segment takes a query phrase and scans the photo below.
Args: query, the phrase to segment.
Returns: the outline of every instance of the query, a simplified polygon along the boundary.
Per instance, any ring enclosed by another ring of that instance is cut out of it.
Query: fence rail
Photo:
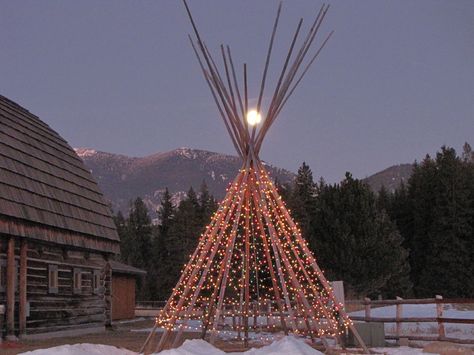
[[[438,294],[435,298],[415,299],[403,299],[399,297],[394,300],[373,300],[366,298],[363,300],[347,300],[345,305],[355,305],[359,304],[364,306],[365,316],[349,316],[354,321],[393,323],[397,324],[395,334],[386,335],[386,339],[391,339],[400,340],[400,338],[406,338],[410,340],[433,341],[447,341],[466,344],[474,344],[474,339],[462,339],[446,336],[445,327],[445,323],[470,324],[474,324],[474,318],[457,318],[443,317],[443,304],[474,304],[474,299],[445,299]],[[414,335],[402,334],[402,323],[437,323],[437,330],[438,334],[434,336]],[[424,304],[436,304],[436,317],[402,317],[403,305],[421,305]],[[381,306],[392,306],[396,306],[396,317],[375,317],[371,315],[372,306],[380,307]]]
[[[465,304],[474,304],[474,299],[462,299],[456,298],[446,299],[439,295],[433,298],[415,299],[403,299],[399,297],[393,300],[372,300],[368,298],[361,300],[346,300],[344,305],[361,305],[365,314],[362,316],[353,315],[349,317],[354,321],[392,323],[396,323],[395,334],[386,334],[385,339],[400,340],[400,338],[417,341],[447,341],[464,344],[474,344],[474,339],[462,339],[446,336],[445,324],[467,324],[474,325],[474,318],[455,318],[443,316],[443,305],[446,304],[460,305]],[[422,305],[424,304],[432,304],[436,305],[436,317],[402,317],[403,305]],[[254,324],[256,325],[258,316],[267,318],[267,326],[271,325],[275,316],[274,305],[270,302],[254,304],[249,311],[250,317],[254,319]],[[402,323],[437,323],[437,335],[402,334]],[[136,304],[136,310],[141,310],[147,312],[154,310],[158,311],[165,306],[166,301],[138,301]],[[396,306],[396,312],[395,317],[386,317],[372,316],[372,310],[382,306]],[[224,309],[223,316],[232,318],[235,325],[236,319],[240,314],[236,308]],[[196,317],[200,314],[190,314]]]

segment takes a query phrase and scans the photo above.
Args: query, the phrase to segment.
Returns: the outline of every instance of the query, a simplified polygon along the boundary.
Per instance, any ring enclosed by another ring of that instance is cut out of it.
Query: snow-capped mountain
[[[187,148],[179,148],[175,150],[139,158],[97,151],[92,149],[84,148],[75,148],[76,152],[82,159],[97,181],[106,198],[110,201],[114,212],[121,211],[126,214],[130,205],[130,201],[139,196],[143,199],[149,208],[152,217],[156,216],[155,212],[160,203],[161,195],[167,187],[172,194],[176,204],[185,197],[191,185],[197,192],[204,180],[209,190],[219,201],[225,195],[225,191],[241,167],[241,161],[238,157],[200,150]],[[268,171],[272,177],[282,183],[290,182],[296,175],[286,170],[267,165]]]

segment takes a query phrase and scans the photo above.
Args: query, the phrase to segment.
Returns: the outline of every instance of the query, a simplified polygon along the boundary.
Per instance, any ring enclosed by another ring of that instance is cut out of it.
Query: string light
[[[297,335],[311,338],[319,336],[337,336],[342,334],[351,323],[345,314],[341,314],[342,305],[337,302],[320,269],[316,267],[315,259],[301,235],[301,229],[292,219],[289,212],[266,171],[251,167],[240,170],[238,177],[227,189],[227,194],[212,217],[210,223],[200,237],[197,249],[183,268],[180,281],[174,289],[167,305],[156,319],[157,326],[172,331],[194,330],[239,339],[248,332],[252,333],[252,339],[267,341],[271,338],[266,332],[282,331],[283,327],[281,320],[283,318],[289,331]]]

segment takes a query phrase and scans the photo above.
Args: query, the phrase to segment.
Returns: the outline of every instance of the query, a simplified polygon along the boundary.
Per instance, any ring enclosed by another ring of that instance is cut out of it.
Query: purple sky
[[[333,1],[321,33],[335,29],[335,34],[268,134],[261,153],[261,158],[279,166],[295,171],[303,160],[310,164],[315,176],[323,176],[330,182],[339,181],[348,170],[358,177],[364,177],[394,164],[411,162],[435,151],[444,144],[460,149],[465,140],[474,145],[474,1],[377,1]],[[0,93],[14,100],[42,118],[75,147],[83,147],[135,156],[142,156],[183,146],[234,154],[233,147],[202,77],[187,39],[191,28],[180,0],[146,1],[4,1],[0,9]],[[276,1],[191,1],[190,5],[202,34],[214,54],[220,43],[230,44],[239,67],[245,60],[249,67],[251,97],[256,97],[269,36],[277,5]],[[299,17],[303,16],[307,26],[321,2],[292,0],[283,2],[283,11],[273,56],[272,79],[277,75]]]

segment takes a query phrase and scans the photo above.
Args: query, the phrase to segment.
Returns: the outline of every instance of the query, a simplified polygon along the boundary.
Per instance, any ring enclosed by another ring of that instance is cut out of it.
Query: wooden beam
[[[28,243],[26,239],[22,239],[20,249],[20,264],[19,287],[19,332],[20,336],[26,334],[26,329],[27,307],[27,259]]]
[[[10,237],[8,241],[7,258],[7,272],[6,305],[6,318],[7,336],[7,340],[16,340],[15,333],[14,325],[15,323],[14,319],[15,301],[15,277],[16,273],[15,266],[15,237]]]

